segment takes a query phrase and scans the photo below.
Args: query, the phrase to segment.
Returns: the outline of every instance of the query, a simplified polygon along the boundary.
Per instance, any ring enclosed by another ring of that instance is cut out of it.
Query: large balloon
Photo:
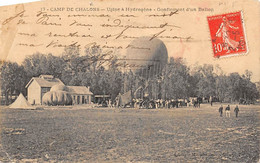
[[[50,90],[51,91],[69,91],[68,87],[63,84],[57,84],[53,86],[52,86]]]
[[[50,105],[54,106],[59,105],[72,105],[72,99],[71,95],[67,92],[63,91],[50,91],[46,93],[45,93],[42,99],[43,104],[46,105]]]
[[[137,73],[144,77],[148,78],[158,74],[159,73],[160,73],[166,64],[168,59],[168,54],[167,49],[164,43],[160,40],[156,38],[155,38],[151,40],[151,37],[141,37],[132,41],[129,45],[126,55],[126,64],[129,69],[135,73]]]

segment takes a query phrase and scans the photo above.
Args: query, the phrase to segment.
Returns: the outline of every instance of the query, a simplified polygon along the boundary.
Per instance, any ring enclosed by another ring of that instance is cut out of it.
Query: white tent
[[[32,105],[26,100],[22,93],[20,93],[20,94],[16,100],[8,107],[10,108],[14,108],[29,109],[33,109]]]

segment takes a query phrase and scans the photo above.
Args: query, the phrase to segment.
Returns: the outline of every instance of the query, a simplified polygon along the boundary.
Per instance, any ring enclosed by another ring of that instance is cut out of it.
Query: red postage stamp
[[[212,46],[214,54],[214,57],[217,58],[231,56],[246,54],[248,50],[245,33],[243,22],[243,16],[241,11],[237,12],[235,12],[231,13],[207,17],[208,22],[210,31]]]

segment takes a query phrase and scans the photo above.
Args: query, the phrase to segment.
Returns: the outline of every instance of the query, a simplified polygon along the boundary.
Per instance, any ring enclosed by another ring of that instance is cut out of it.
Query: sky
[[[160,1],[114,1],[116,0],[86,2],[85,0],[78,0],[77,2],[70,0],[65,2],[59,0],[55,1],[48,0],[40,2],[28,3],[21,5],[16,5],[0,7],[0,20],[4,20],[14,15],[19,11],[26,10],[23,19],[29,24],[21,25],[16,25],[18,20],[15,19],[5,25],[1,21],[0,30],[1,39],[0,42],[0,48],[1,59],[22,63],[25,57],[37,52],[44,53],[51,53],[55,55],[61,55],[63,48],[51,47],[45,47],[53,41],[68,45],[74,42],[78,42],[82,47],[94,42],[101,45],[127,47],[133,39],[115,38],[102,39],[101,36],[110,34],[115,35],[122,32],[123,28],[104,28],[99,25],[104,23],[111,24],[117,19],[120,19],[122,25],[152,26],[156,26],[167,23],[169,26],[162,29],[127,29],[123,35],[139,37],[146,36],[151,36],[165,29],[166,31],[160,36],[175,36],[182,37],[182,39],[175,39],[159,38],[165,43],[170,57],[183,57],[186,63],[190,66],[197,64],[199,65],[208,64],[219,65],[225,73],[239,72],[241,75],[247,69],[253,72],[253,81],[260,81],[260,8],[259,1],[253,0],[244,1],[226,0],[217,1],[217,0],[208,1],[204,0],[200,1],[199,0],[173,1],[168,0]],[[223,58],[214,58],[207,18],[209,16],[219,15],[237,11],[243,11],[244,28],[247,45],[249,50],[247,54]],[[37,14],[43,7],[48,14],[58,15],[61,20],[51,17],[50,21],[60,22],[63,26],[47,26],[35,23],[38,19]],[[134,8],[143,6],[154,9],[150,12],[108,11],[108,8],[125,8],[127,7]],[[170,12],[159,11],[158,9],[173,8],[185,9],[176,15],[161,17],[148,17],[145,15],[154,14],[166,14]],[[69,18],[68,14],[110,14],[111,18],[95,18],[91,17],[77,18]],[[78,38],[52,37],[46,35],[55,34],[66,35],[77,32],[80,35],[86,34],[93,35],[93,37]],[[93,27],[86,27],[71,25],[75,21],[86,24],[91,24]],[[84,11],[85,8],[92,8],[104,9],[101,11],[95,12]],[[69,8],[74,8],[74,11],[55,11],[60,7]],[[126,18],[119,17],[120,14],[132,14],[137,17]],[[35,47],[21,46],[20,44],[29,44],[33,43],[40,46]],[[118,54],[122,55],[126,55],[126,49],[118,49]],[[21,33],[32,34],[36,34],[37,37],[21,35]],[[199,11],[199,8],[209,10]],[[193,38],[187,41],[188,36]],[[195,7],[197,11],[192,11]],[[77,9],[82,11],[76,11]]]

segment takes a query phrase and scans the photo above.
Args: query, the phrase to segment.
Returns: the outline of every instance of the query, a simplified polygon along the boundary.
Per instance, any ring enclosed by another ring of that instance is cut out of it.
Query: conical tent
[[[22,93],[20,93],[20,94],[16,100],[8,107],[10,108],[14,108],[29,109],[33,109],[32,105],[26,100]]]

